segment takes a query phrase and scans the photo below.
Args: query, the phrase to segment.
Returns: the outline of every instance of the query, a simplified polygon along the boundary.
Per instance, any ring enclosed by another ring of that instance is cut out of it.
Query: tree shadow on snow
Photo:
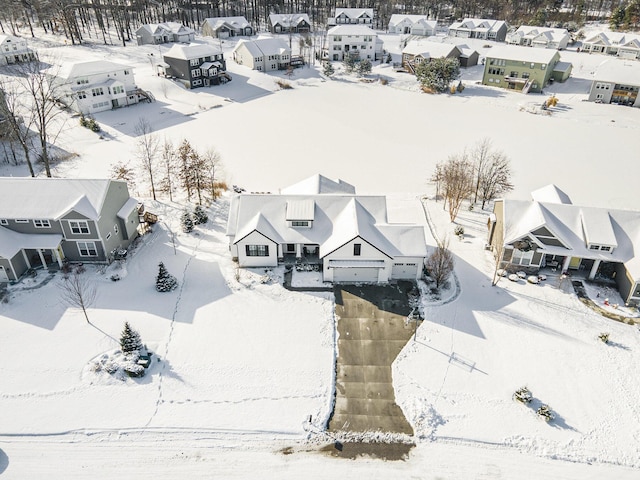
[[[0,451],[0,475],[6,470],[9,464],[9,460],[7,455],[1,448]]]
[[[192,116],[170,109],[168,104],[157,100],[151,103],[141,103],[118,109],[98,113],[93,115],[98,123],[111,128],[129,137],[137,137],[136,127],[140,118],[145,118],[150,120],[152,132],[169,128],[195,120]]]

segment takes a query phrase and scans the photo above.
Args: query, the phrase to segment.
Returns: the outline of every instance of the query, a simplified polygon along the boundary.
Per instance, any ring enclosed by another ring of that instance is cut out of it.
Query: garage
[[[394,261],[392,268],[392,279],[416,279],[418,274],[418,263],[404,263],[400,262],[396,263]]]
[[[381,268],[383,269],[385,265],[384,261],[380,260],[367,261],[365,260],[329,260],[329,268],[333,270],[333,282],[340,283],[354,283],[358,282],[375,283],[379,282],[379,272]]]

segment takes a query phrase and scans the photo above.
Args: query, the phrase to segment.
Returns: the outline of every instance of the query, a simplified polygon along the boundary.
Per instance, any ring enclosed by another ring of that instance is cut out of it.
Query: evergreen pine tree
[[[328,77],[331,77],[335,72],[334,68],[331,63],[332,62],[326,61],[323,65],[323,74]]]
[[[129,323],[125,322],[124,328],[121,335],[120,339],[120,343],[121,349],[124,354],[132,353],[138,351],[142,348],[142,344],[140,336],[138,332],[130,327]]]
[[[192,216],[191,213],[186,210],[185,210],[181,218],[181,224],[182,228],[185,233],[189,233],[193,231],[194,227],[194,221]]]
[[[196,226],[197,225],[203,224],[208,222],[208,216],[206,212],[202,206],[201,205],[197,205],[194,210],[193,216],[193,220]]]
[[[156,280],[156,290],[159,292],[168,292],[174,290],[177,286],[177,281],[175,277],[169,273],[163,263],[164,262],[160,262],[158,274]]]

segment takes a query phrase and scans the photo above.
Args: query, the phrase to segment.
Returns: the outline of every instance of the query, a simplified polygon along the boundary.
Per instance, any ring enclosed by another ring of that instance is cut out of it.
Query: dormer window
[[[292,221],[291,224],[292,227],[309,227],[309,221]]]

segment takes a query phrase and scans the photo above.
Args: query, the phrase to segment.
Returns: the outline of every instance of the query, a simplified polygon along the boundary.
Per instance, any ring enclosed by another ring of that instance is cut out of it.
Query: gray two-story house
[[[231,76],[226,73],[226,64],[223,54],[220,49],[207,44],[192,44],[186,45],[176,44],[163,55],[164,62],[158,66],[159,74],[171,77],[182,82],[188,89],[225,83],[231,80]]]
[[[107,263],[113,259],[113,252],[120,247],[126,249],[138,233],[139,220],[137,200],[130,197],[126,182],[116,180],[52,179],[14,178],[2,177],[0,181],[0,282],[17,281],[28,269],[53,266],[62,267],[64,260],[86,262]]]

